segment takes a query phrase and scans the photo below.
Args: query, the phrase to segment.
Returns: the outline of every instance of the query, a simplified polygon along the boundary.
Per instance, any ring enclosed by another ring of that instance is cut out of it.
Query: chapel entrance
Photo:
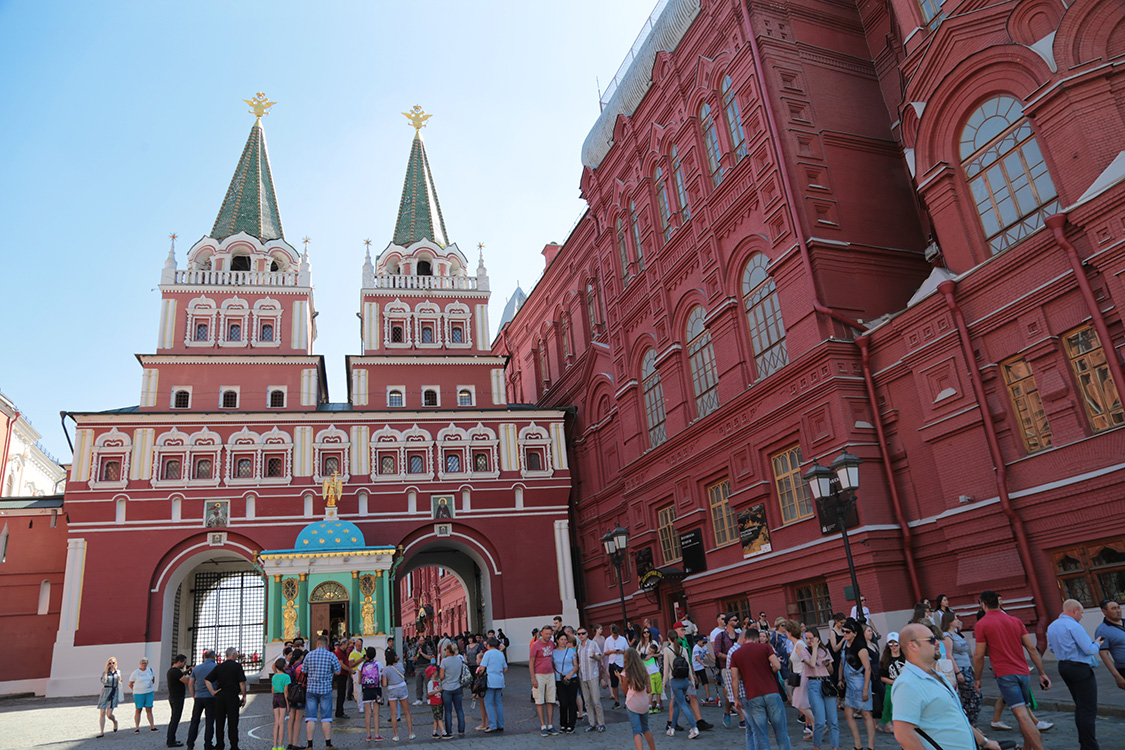
[[[310,627],[315,635],[327,631],[331,640],[342,638],[348,633],[349,611],[349,595],[344,586],[334,581],[328,581],[316,586],[310,597]]]

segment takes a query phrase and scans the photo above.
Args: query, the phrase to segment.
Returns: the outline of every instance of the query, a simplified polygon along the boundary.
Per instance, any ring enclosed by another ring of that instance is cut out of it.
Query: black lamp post
[[[623,575],[622,571],[628,542],[628,531],[620,526],[606,533],[601,539],[609,556],[611,561],[616,568],[622,614],[622,633],[627,626],[627,617],[623,585]]]
[[[856,603],[857,619],[861,625],[867,623],[848,537],[847,519],[855,505],[859,486],[858,467],[863,461],[845,450],[834,460],[829,468],[824,467],[814,460],[812,466],[804,477],[815,500],[831,500],[834,507],[841,532]]]

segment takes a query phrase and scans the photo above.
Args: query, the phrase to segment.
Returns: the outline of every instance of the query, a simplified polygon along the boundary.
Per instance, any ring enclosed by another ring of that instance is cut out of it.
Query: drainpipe
[[[1114,382],[1120,390],[1125,382],[1119,357],[1113,344],[1105,318],[1096,300],[1076,249],[1066,238],[1064,230],[1068,217],[1062,212],[1048,217],[1045,223],[1052,231],[1059,247],[1064,250],[1069,260],[1080,290],[1091,315],[1094,327],[1102,343]]]
[[[748,7],[743,6],[742,13],[748,41],[757,73],[760,95],[765,111],[771,142],[781,178],[790,220],[799,246],[803,266],[810,284],[810,298],[815,311],[825,315],[851,328],[861,331],[867,330],[865,325],[826,306],[820,300],[813,273],[811,253],[803,235],[794,197],[795,193],[780,149],[780,132],[772,103],[764,83],[765,71],[756,37],[751,26]]]
[[[20,419],[21,412],[14,409],[14,416],[6,417],[6,427],[4,447],[3,452],[0,456],[0,481],[3,481],[7,470],[12,433],[16,422]],[[2,493],[2,488],[0,488],[0,493]]]
[[[996,483],[1002,511],[1009,521],[1016,537],[1017,548],[1027,581],[1035,601],[1037,646],[1041,654],[1046,648],[1045,631],[1050,618],[1045,599],[1035,572],[1027,532],[1022,518],[1013,507],[1009,493],[1006,469],[995,428],[988,410],[983,381],[976,363],[970,337],[963,313],[954,296],[956,285],[952,280],[944,280],[938,287],[955,321],[963,354],[981,414],[988,446],[994,466]]]
[[[870,363],[869,352],[870,338],[865,336],[855,339],[862,356],[862,366],[866,390],[880,447],[881,459],[892,503],[893,510],[902,535],[902,542],[905,559],[915,601],[921,601],[923,596],[912,548],[913,534],[906,520],[901,499],[898,491],[890,458],[887,451],[887,442],[882,418],[879,412]]]

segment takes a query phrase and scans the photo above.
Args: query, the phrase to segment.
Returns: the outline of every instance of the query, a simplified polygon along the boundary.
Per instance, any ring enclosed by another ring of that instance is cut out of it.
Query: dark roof
[[[424,145],[419,133],[415,134],[409,159],[393,240],[393,244],[405,247],[424,239],[429,239],[444,248],[449,243],[437,195]]]
[[[258,120],[252,128],[210,236],[218,241],[243,231],[263,241],[284,238],[272,178],[264,135],[261,125]]]
[[[55,508],[61,508],[63,504],[63,495],[53,495],[51,496],[25,497],[4,498],[0,500],[0,510],[21,510]]]

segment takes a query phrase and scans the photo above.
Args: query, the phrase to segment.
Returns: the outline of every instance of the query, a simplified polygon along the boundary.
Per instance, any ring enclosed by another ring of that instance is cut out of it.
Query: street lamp
[[[628,542],[628,531],[619,525],[614,529],[606,533],[601,540],[611,561],[616,569],[622,613],[622,632],[627,627],[627,617],[623,585],[623,577],[622,570]]]
[[[815,501],[831,500],[841,532],[855,599],[858,622],[862,625],[866,623],[861,596],[847,531],[847,517],[855,506],[859,484],[858,467],[863,461],[845,450],[826,468],[814,460],[812,466],[804,476]]]

